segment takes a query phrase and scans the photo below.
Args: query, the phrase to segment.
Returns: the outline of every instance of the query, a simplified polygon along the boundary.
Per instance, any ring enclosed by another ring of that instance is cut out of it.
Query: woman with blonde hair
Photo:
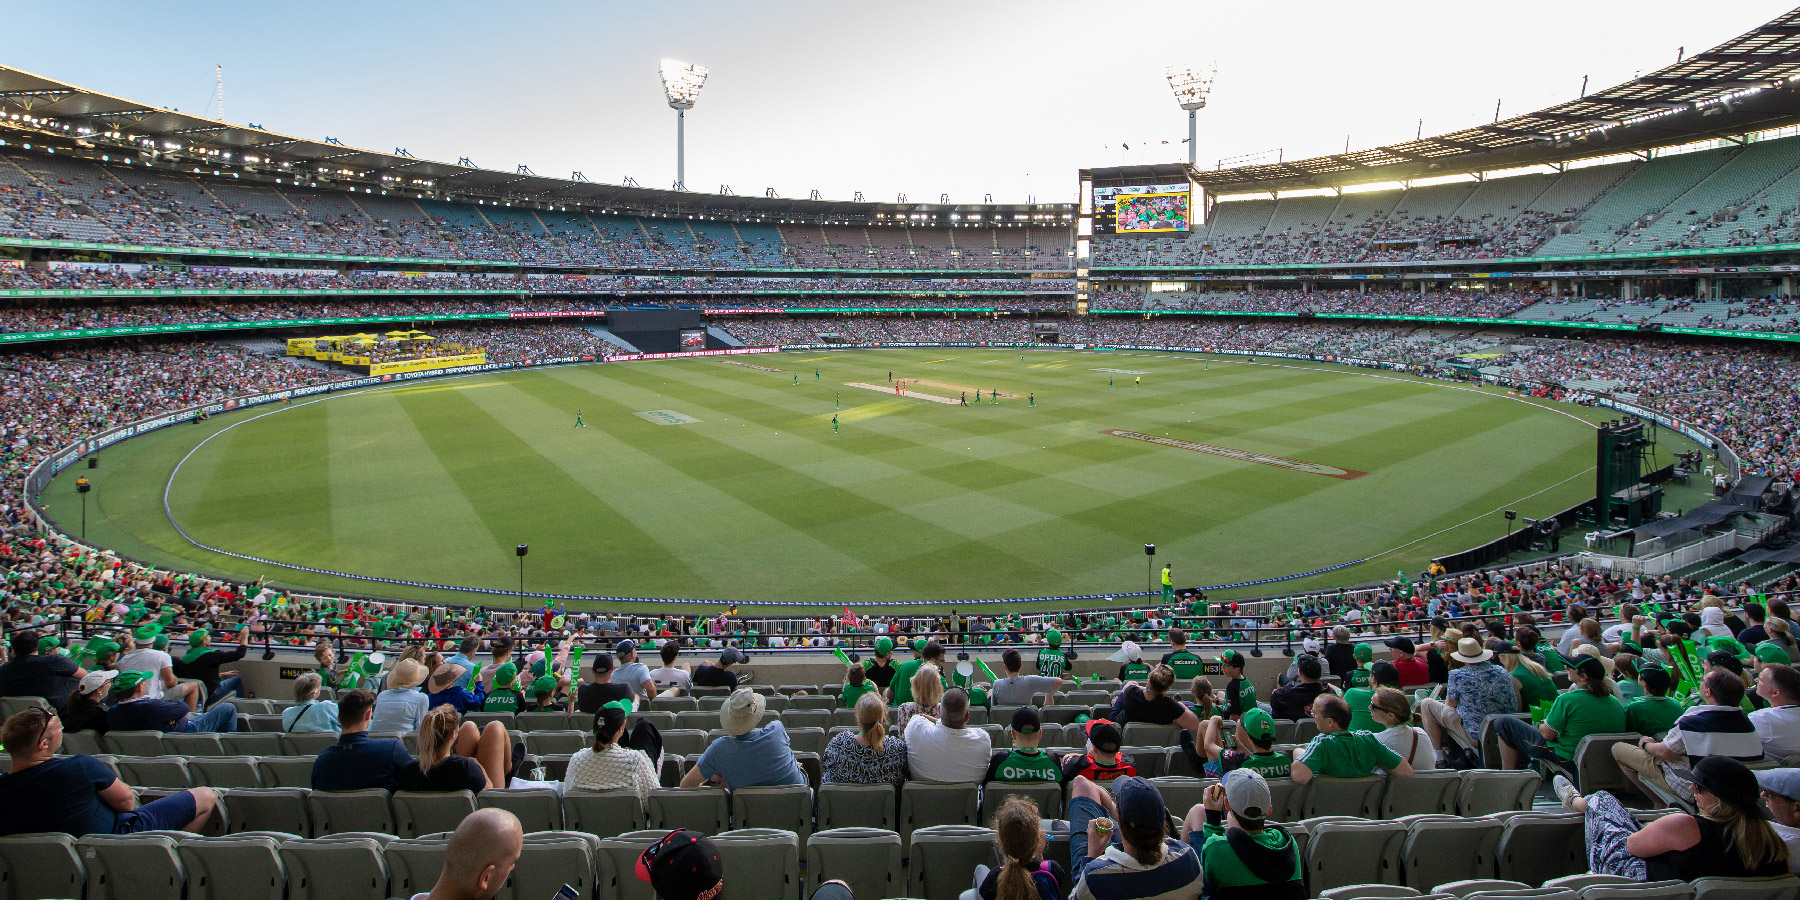
[[[887,704],[878,692],[870,692],[862,695],[857,701],[855,709],[857,721],[856,732],[839,732],[832,737],[823,754],[823,781],[836,783],[885,784],[899,785],[906,779],[907,745],[901,736],[887,734]]]
[[[903,732],[912,715],[923,714],[936,718],[941,714],[940,705],[944,690],[940,670],[936,665],[927,663],[919,667],[909,681],[913,699],[900,705],[898,730]]]
[[[399,790],[427,792],[452,792],[465,789],[477,793],[484,789],[508,787],[515,756],[503,723],[491,721],[483,730],[470,723],[461,721],[460,713],[452,706],[440,705],[427,713],[418,733],[418,757],[398,774]]]
[[[975,882],[980,900],[1066,900],[1071,886],[1069,873],[1061,864],[1043,859],[1044,839],[1038,807],[1029,798],[1009,796],[995,815],[992,824],[998,856],[1005,862],[998,871],[981,864],[975,868]]]
[[[1566,808],[1584,814],[1589,867],[1592,872],[1648,881],[1675,880],[1689,882],[1706,877],[1759,877],[1787,875],[1789,849],[1769,821],[1771,814],[1761,802],[1758,780],[1743,763],[1728,757],[1709,755],[1692,768],[1697,816],[1674,812],[1642,825],[1611,793],[1603,790],[1583,798],[1563,776],[1556,776],[1552,785]]]

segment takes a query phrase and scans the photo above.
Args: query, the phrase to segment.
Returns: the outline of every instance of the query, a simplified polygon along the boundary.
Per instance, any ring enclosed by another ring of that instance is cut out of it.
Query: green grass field
[[[1503,507],[1541,516],[1592,495],[1593,429],[1567,416],[1502,395],[1318,364],[1111,352],[898,350],[708,358],[531,370],[432,381],[234,413],[154,433],[102,451],[87,516],[89,538],[159,564],[312,588],[451,602],[497,602],[494,598],[278,569],[201,550],[182,540],[162,513],[165,484],[175,518],[200,542],[239,553],[351,573],[482,588],[517,588],[516,544],[527,543],[526,588],[557,593],[832,604],[1143,591],[1148,541],[1184,585],[1213,585],[1301,572],[1371,555],[1372,561],[1338,572],[1237,592],[1246,596],[1375,580],[1504,534]],[[1347,479],[1101,433],[1120,429],[1368,473]],[[966,408],[847,386],[852,381],[886,386],[888,375],[938,383],[918,390],[955,397],[954,385],[1018,395]],[[72,531],[81,517],[71,469],[45,492],[50,512]],[[1557,406],[1588,421],[1609,417],[1606,411]],[[1689,446],[1664,430],[1663,455]],[[657,410],[696,421],[661,425]],[[182,455],[216,432],[178,471]]]

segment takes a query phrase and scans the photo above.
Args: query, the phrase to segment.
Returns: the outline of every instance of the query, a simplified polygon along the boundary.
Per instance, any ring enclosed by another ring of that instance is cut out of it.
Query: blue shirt
[[[454,685],[442,692],[427,695],[429,699],[429,708],[433,709],[442,705],[451,705],[461,713],[480,710],[484,703],[486,695],[485,689],[477,683],[477,690],[473,691]]]
[[[463,676],[455,683],[457,687],[467,689],[473,676],[476,664],[462,653],[459,652],[443,660],[446,664],[458,665],[463,668]]]
[[[186,703],[147,698],[119,703],[107,712],[108,731],[158,731],[165,732],[178,731],[181,723],[188,717],[189,709]]]
[[[338,707],[334,701],[325,700],[311,702],[303,706],[290,707],[282,712],[283,729],[287,732],[298,733],[339,732],[341,729],[338,717]]]
[[[398,773],[413,760],[399,740],[389,738],[371,739],[366,731],[342,734],[337,743],[321,752],[315,761],[312,777],[312,789],[322,791],[344,791],[379,788],[391,791],[398,790]]]
[[[369,731],[374,733],[407,732],[416,731],[422,724],[429,707],[429,698],[417,688],[386,689],[377,695]]]
[[[788,736],[781,722],[775,721],[736,737],[723,737],[709,745],[697,763],[702,775],[709,779],[716,775],[722,776],[728,788],[807,784],[807,779],[794,758]]]
[[[77,838],[90,834],[111,834],[116,830],[119,815],[98,798],[98,792],[110,786],[117,779],[112,770],[94,757],[83,755],[54,757],[16,773],[0,775],[0,808],[8,812],[0,818],[0,835],[46,832],[66,833]]]
[[[1502,666],[1490,661],[1461,667],[1449,673],[1445,696],[1456,703],[1456,709],[1469,735],[1479,737],[1483,720],[1490,715],[1518,712],[1518,704],[1512,677]]]

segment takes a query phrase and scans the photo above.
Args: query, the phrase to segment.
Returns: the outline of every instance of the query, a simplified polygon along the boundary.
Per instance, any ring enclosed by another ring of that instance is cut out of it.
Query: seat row
[[[1379,884],[1356,885],[1327,889],[1318,895],[1323,900],[1800,900],[1800,879],[1790,875],[1767,877],[1708,877],[1689,882],[1673,881],[1644,882],[1613,875],[1584,873],[1549,879],[1539,887],[1508,879],[1476,878],[1438,884],[1427,892],[1410,887]]]

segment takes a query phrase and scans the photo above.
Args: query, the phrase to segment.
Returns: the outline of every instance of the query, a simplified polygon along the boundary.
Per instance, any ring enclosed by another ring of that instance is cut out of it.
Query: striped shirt
[[[1110,846],[1099,856],[1086,862],[1070,900],[1193,900],[1201,895],[1203,880],[1198,854],[1189,844],[1165,838],[1162,856],[1156,864],[1145,867],[1117,846]]]

